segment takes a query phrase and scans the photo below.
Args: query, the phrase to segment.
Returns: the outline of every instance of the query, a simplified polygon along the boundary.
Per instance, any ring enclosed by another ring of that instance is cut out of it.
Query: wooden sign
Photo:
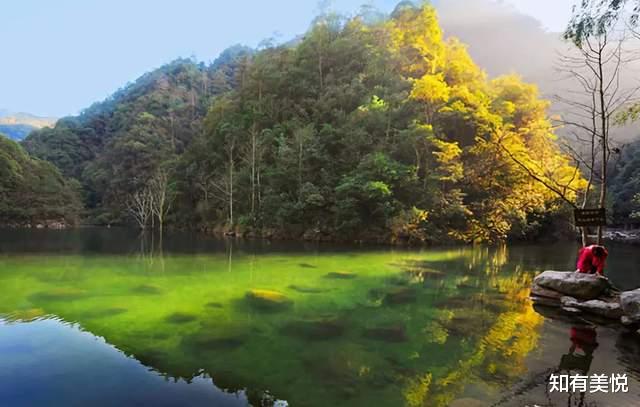
[[[606,226],[606,212],[604,208],[600,208],[596,209],[578,209],[574,210],[574,215],[575,225],[579,227],[596,226]]]

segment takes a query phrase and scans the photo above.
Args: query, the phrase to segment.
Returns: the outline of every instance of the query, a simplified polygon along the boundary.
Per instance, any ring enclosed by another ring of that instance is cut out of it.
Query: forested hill
[[[614,216],[613,222],[618,225],[623,225],[633,223],[640,224],[640,140],[636,140],[623,147],[620,156],[615,160],[611,175],[611,182],[612,208]]]
[[[50,163],[30,157],[19,144],[0,134],[0,225],[25,226],[46,225],[50,226],[72,224],[79,218],[82,208],[79,191],[79,185],[71,181],[65,180],[58,170]]]
[[[246,47],[235,46],[225,50],[210,66],[188,59],[179,59],[146,74],[115,93],[105,101],[96,103],[85,110],[79,116],[60,119],[54,128],[47,128],[31,133],[22,144],[32,155],[52,162],[68,177],[80,180],[85,194],[85,203],[92,214],[104,215],[104,222],[120,221],[110,208],[120,205],[124,196],[131,191],[130,180],[143,177],[164,162],[172,160],[183,151],[196,134],[201,133],[203,120],[209,106],[214,97],[233,88],[252,51]]]
[[[500,240],[508,237],[531,238],[549,230],[564,207],[556,196],[531,178],[531,173],[577,190],[585,182],[557,147],[547,113],[548,103],[538,97],[537,89],[512,75],[489,80],[457,39],[445,39],[432,6],[415,7],[403,2],[390,17],[372,22],[359,16],[347,19],[332,14],[319,16],[305,36],[294,44],[266,48],[254,54],[235,48],[210,68],[181,59],[147,75],[75,118],[62,119],[54,129],[35,132],[24,144],[31,153],[54,162],[66,175],[81,180],[88,209],[100,223],[125,222],[146,226],[151,223],[219,230],[253,235],[295,238],[427,242]]]

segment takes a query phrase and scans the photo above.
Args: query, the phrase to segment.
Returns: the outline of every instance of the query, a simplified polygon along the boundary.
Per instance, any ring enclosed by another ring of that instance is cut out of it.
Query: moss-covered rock
[[[327,273],[325,277],[331,279],[353,279],[357,277],[358,276],[354,273],[348,272],[329,272],[331,273]]]
[[[363,331],[363,336],[366,338],[380,341],[397,343],[400,342],[404,342],[408,340],[408,336],[404,325],[396,325],[382,326],[367,328]]]
[[[100,309],[84,312],[83,315],[84,317],[93,318],[105,318],[122,314],[127,312],[127,309],[122,307],[109,307],[111,308]]]
[[[318,267],[317,266],[307,263],[301,263],[298,265],[302,268],[310,268],[314,269]]]
[[[196,352],[211,351],[235,349],[243,345],[250,337],[253,333],[249,326],[242,324],[225,324],[223,325],[214,325],[210,326],[204,325],[195,333],[187,336],[183,339],[182,344],[189,349]]]
[[[86,291],[74,288],[67,288],[63,287],[61,288],[56,288],[36,293],[31,297],[32,300],[39,301],[69,301],[76,300],[82,298],[86,296]]]
[[[330,289],[311,287],[309,286],[291,285],[287,287],[289,288],[300,293],[309,294],[314,294],[325,293],[330,291]]]
[[[216,309],[224,308],[224,306],[222,303],[218,302],[210,302],[204,305],[209,308],[218,308]]]
[[[386,293],[384,297],[383,302],[388,305],[394,305],[412,303],[416,301],[416,292],[414,289],[406,287],[394,289]]]
[[[249,305],[253,308],[258,310],[271,312],[276,311],[280,311],[288,308],[293,305],[293,301],[284,294],[277,291],[260,289],[254,289],[247,292],[245,297]]]
[[[345,323],[337,318],[322,318],[324,319],[292,321],[288,323],[283,327],[282,332],[288,335],[311,341],[319,341],[333,339],[342,336],[346,327]]]
[[[181,312],[177,312],[167,316],[166,321],[170,323],[180,324],[195,321],[197,318],[197,316],[193,314]]]
[[[135,294],[148,295],[157,295],[161,294],[162,290],[158,287],[150,284],[143,284],[132,288],[131,292]]]

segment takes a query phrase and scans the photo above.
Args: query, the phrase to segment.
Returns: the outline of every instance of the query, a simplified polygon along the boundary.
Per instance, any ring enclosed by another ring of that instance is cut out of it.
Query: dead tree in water
[[[167,171],[161,168],[150,181],[149,185],[149,189],[151,197],[151,206],[153,215],[157,218],[159,225],[159,230],[161,236],[162,234],[165,221],[173,203],[174,195],[169,182],[169,175]]]
[[[153,214],[152,196],[148,187],[145,187],[132,194],[126,203],[127,211],[135,220],[140,230],[145,231],[149,220]]]

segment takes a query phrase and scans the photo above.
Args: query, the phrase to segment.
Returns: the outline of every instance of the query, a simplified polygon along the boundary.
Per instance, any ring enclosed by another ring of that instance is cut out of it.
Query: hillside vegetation
[[[54,128],[34,132],[23,144],[33,155],[54,162],[66,176],[81,181],[85,204],[95,223],[149,222],[154,217],[173,226],[242,233],[247,235],[327,240],[408,241],[412,242],[493,241],[508,238],[534,238],[558,226],[557,217],[564,209],[563,202],[529,175],[552,179],[576,191],[585,181],[558,148],[547,114],[548,102],[540,99],[536,88],[512,75],[489,80],[456,38],[444,39],[433,7],[400,5],[389,19],[372,23],[360,17],[347,19],[334,15],[320,15],[300,42],[253,51],[235,47],[226,52],[211,67],[181,59],[148,74],[77,117],[61,119]],[[143,217],[137,216],[144,210],[157,215]]]
[[[82,209],[79,192],[79,185],[75,182],[65,180],[56,167],[50,163],[30,157],[19,144],[0,134],[0,225],[24,226],[51,225],[53,221],[58,225],[62,225],[75,222],[79,216]]]

